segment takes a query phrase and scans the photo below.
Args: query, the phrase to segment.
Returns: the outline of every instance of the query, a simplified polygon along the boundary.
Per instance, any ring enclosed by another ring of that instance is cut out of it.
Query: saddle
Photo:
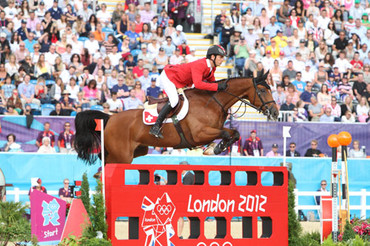
[[[168,97],[162,98],[154,98],[150,96],[148,98],[148,104],[151,105],[157,104],[157,112],[159,113],[162,109],[167,102],[168,104],[169,99]],[[181,93],[179,96],[179,101],[175,108],[173,108],[167,116],[167,118],[171,118],[173,115],[178,114],[182,107],[184,102],[184,97]]]

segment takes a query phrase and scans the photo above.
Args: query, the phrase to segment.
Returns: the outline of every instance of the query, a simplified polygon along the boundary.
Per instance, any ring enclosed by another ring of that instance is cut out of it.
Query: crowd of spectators
[[[54,105],[51,115],[62,116],[72,115],[96,105],[102,110],[106,108],[108,113],[114,113],[124,110],[142,107],[148,96],[162,97],[162,89],[155,83],[157,77],[166,65],[183,63],[195,60],[195,50],[188,46],[184,31],[188,30],[194,18],[187,12],[189,3],[187,0],[170,0],[166,9],[165,2],[160,1],[152,5],[150,1],[146,2],[135,0],[118,3],[113,12],[108,11],[105,3],[97,3],[96,10],[93,1],[82,0],[68,1],[49,0],[45,1],[0,1],[0,114],[13,115],[25,114],[25,106],[29,104],[34,115],[45,105]]]
[[[305,1],[299,0],[269,1],[255,0],[232,5],[228,14],[225,8],[216,17],[214,23],[215,36],[219,36],[220,43],[228,52],[227,63],[233,63],[239,75],[249,76],[257,73],[270,71],[270,79],[273,85],[273,96],[281,111],[289,111],[288,116],[285,120],[296,122],[311,121],[331,122],[335,121],[348,122],[369,122],[370,82],[370,24],[368,16],[370,10],[369,1],[354,0],[353,5],[341,5],[342,1],[328,0]]]

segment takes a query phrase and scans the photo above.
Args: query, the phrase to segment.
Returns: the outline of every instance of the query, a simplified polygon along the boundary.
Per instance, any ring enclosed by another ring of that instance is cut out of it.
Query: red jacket
[[[182,45],[179,45],[178,47],[180,51],[180,55],[186,55],[190,54],[190,49],[188,45],[186,45],[185,50],[185,52],[183,52],[183,50]]]
[[[192,62],[183,64],[175,65],[169,65],[164,68],[165,72],[169,80],[175,84],[176,88],[191,87],[194,83],[194,87],[202,90],[217,91],[218,85],[217,83],[208,83],[215,81],[214,73],[216,69],[211,67],[210,61],[205,58]]]

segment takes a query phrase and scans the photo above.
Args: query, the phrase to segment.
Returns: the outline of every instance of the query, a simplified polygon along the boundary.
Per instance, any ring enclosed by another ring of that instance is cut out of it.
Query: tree
[[[294,187],[293,183],[289,180],[288,193],[288,225],[289,245],[300,245],[301,243],[300,237],[302,230],[302,228],[299,221],[298,222],[298,217],[295,211],[295,202]]]
[[[31,227],[30,223],[24,216],[26,213],[26,206],[22,205],[22,203],[18,202],[0,202],[0,245],[6,246],[8,242],[27,241],[31,240]]]
[[[81,188],[81,199],[89,216],[91,217],[90,214],[90,199],[89,190],[90,192],[89,184],[86,172],[83,175],[82,179]]]
[[[102,183],[99,179],[95,179],[97,180],[96,192],[93,196],[93,203],[92,205],[91,203],[89,216],[90,216],[91,225],[85,229],[84,234],[85,237],[89,238],[96,237],[98,231],[102,232],[104,240],[105,239],[107,239],[107,230],[108,228],[105,217],[105,204],[102,192]]]

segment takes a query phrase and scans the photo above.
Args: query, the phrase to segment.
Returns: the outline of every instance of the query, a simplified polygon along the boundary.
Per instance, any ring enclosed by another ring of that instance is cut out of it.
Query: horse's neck
[[[253,83],[252,79],[246,78],[233,78],[228,82],[228,86],[227,91],[232,94],[233,95],[231,95],[226,92],[217,93],[215,96],[220,102],[223,106],[225,110],[226,110],[233,106],[239,99],[240,98],[245,96],[250,92],[253,87]]]

